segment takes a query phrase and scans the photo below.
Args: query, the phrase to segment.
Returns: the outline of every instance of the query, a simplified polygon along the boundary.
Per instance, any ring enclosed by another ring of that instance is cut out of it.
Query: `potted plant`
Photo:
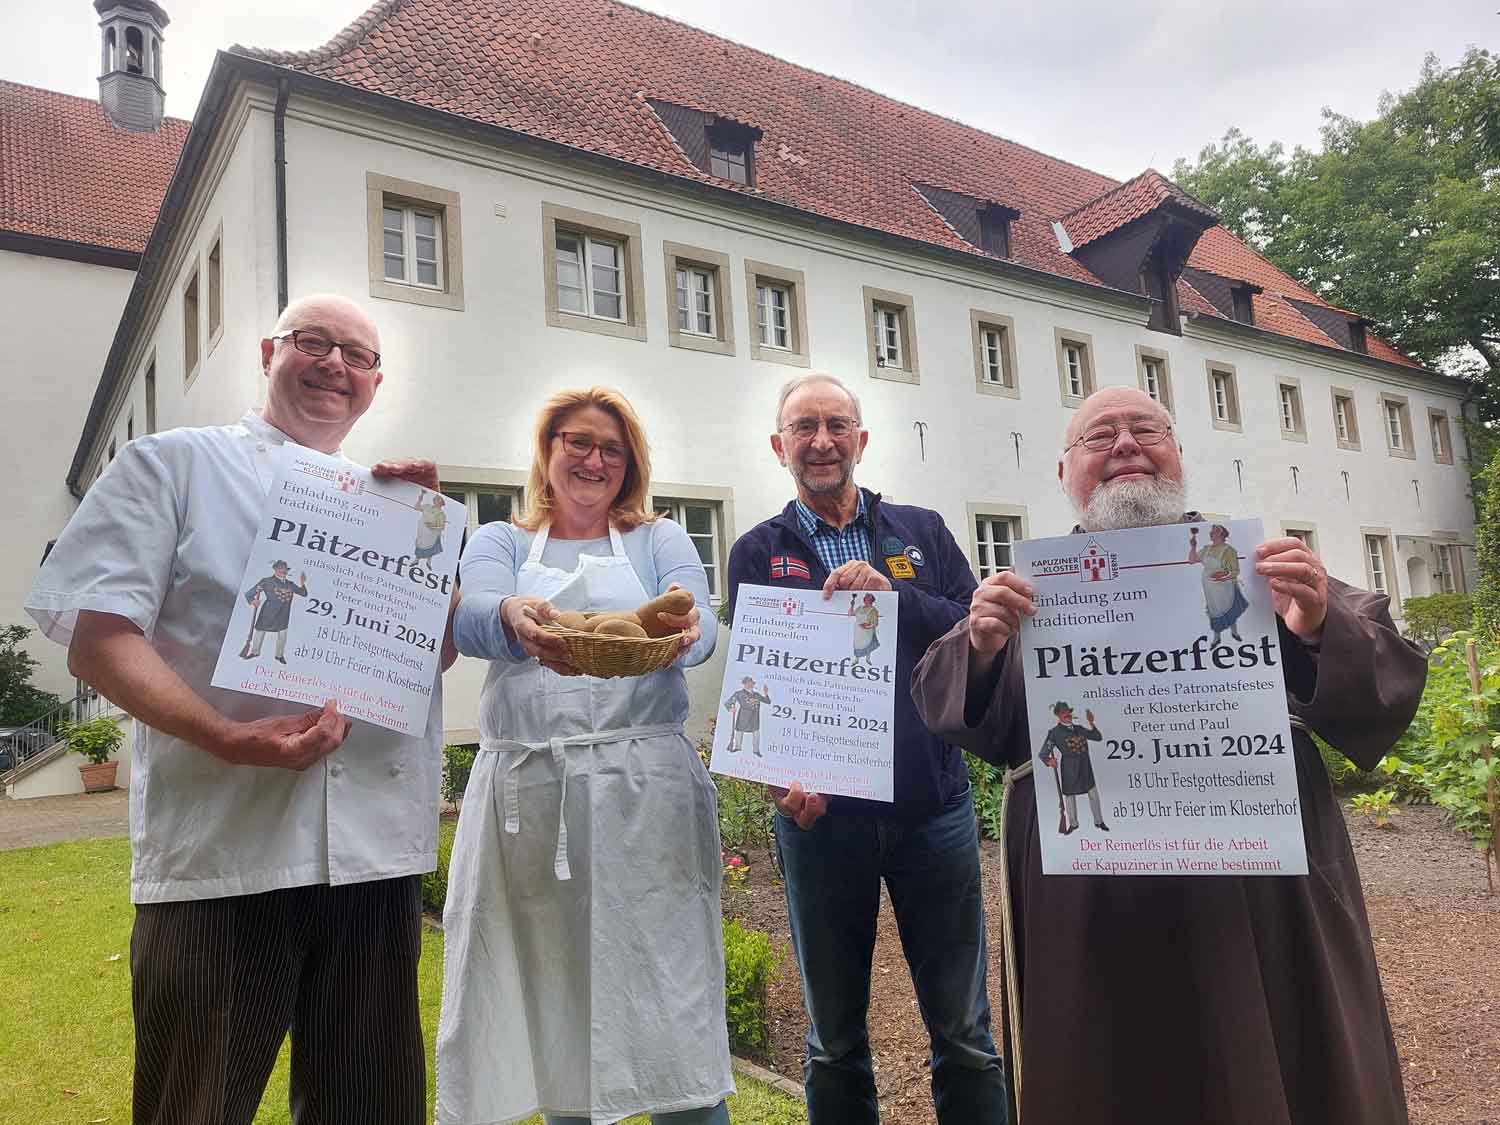
[[[67,724],[61,734],[69,749],[80,754],[87,761],[78,767],[86,792],[90,793],[114,790],[118,762],[111,758],[124,742],[124,731],[113,717],[101,716],[87,721]]]

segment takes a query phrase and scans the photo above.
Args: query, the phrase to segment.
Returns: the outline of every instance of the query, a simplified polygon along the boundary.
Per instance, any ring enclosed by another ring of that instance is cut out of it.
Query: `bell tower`
[[[94,6],[100,17],[101,43],[100,103],[106,114],[118,128],[139,132],[154,132],[160,128],[164,110],[164,91],[162,85],[163,31],[170,21],[166,13],[154,0],[94,0]]]

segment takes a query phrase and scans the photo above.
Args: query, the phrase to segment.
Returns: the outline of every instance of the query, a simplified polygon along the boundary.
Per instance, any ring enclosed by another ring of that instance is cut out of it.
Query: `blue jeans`
[[[654,1113],[649,1116],[653,1125],[730,1125],[730,1118],[725,1103],[721,1101],[715,1106],[706,1108],[666,1113]],[[589,1125],[589,1118],[567,1116],[566,1117],[547,1114],[544,1118],[547,1125]]]
[[[866,1019],[882,876],[886,882],[922,1015],[930,1037],[933,1099],[940,1125],[1005,1125],[1007,1117],[1003,1071],[991,1034],[986,979],[987,958],[977,828],[971,795],[967,792],[930,820],[914,824],[859,816],[826,815],[805,832],[778,812],[775,819],[777,846],[784,877],[793,945],[803,982],[804,1003],[810,1020],[804,1068],[810,1125],[861,1125],[878,1122],[878,1107]]]

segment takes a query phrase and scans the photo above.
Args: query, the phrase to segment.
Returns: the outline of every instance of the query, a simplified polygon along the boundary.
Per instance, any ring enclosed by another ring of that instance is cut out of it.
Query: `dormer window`
[[[708,132],[709,148],[709,171],[712,176],[748,186],[752,183],[750,178],[752,145],[744,129],[720,124],[709,128]]]
[[[1233,286],[1231,290],[1233,317],[1235,321],[1246,324],[1254,324],[1253,297],[1253,290],[1247,286]]]
[[[686,157],[701,171],[715,178],[750,187],[755,185],[754,145],[761,139],[762,131],[751,125],[696,108],[649,98],[648,103]]]
[[[1363,354],[1367,353],[1367,339],[1365,322],[1352,319],[1349,323],[1350,349],[1355,352]]]
[[[980,248],[987,253],[1002,257],[1010,257],[1010,221],[1018,215],[1014,210],[993,205],[979,208],[978,215],[981,243]]]

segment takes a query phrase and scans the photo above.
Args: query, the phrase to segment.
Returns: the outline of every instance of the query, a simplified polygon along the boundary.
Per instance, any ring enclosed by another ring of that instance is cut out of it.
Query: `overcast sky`
[[[1261,142],[1316,145],[1322,106],[1358,117],[1373,116],[1381,90],[1411,86],[1427,51],[1454,63],[1469,44],[1500,49],[1500,0],[1099,0],[1045,0],[1026,4],[999,0],[757,0],[649,0],[639,5],[1118,177],[1128,177],[1151,165],[1169,173],[1172,164],[1236,125]],[[165,36],[167,112],[191,117],[216,49],[235,43],[292,50],[319,46],[369,5],[363,0],[160,0],[172,19]],[[98,21],[90,0],[0,0],[0,78],[93,97],[97,95]]]

